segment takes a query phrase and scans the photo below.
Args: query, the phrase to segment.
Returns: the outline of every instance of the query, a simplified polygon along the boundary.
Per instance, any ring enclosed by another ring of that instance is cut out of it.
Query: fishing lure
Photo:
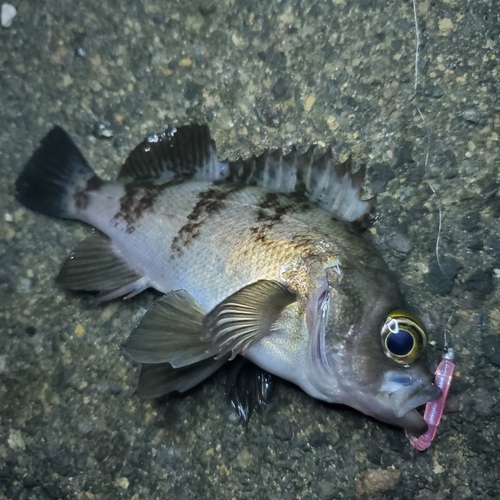
[[[424,415],[424,419],[428,425],[428,429],[426,433],[418,437],[406,433],[411,445],[419,451],[423,451],[430,447],[434,438],[443,413],[449,388],[451,384],[455,366],[454,362],[455,358],[455,353],[453,349],[446,346],[442,359],[435,372],[435,385],[441,389],[442,393],[441,397],[437,400],[431,401],[427,403]]]

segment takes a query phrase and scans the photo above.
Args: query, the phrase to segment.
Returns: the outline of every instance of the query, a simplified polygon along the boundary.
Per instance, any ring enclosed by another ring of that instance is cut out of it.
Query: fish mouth
[[[419,412],[417,408],[441,397],[441,391],[435,384],[429,384],[425,386],[419,384],[417,387],[413,386],[404,386],[394,392],[390,395],[390,399],[392,410],[398,420],[398,424],[402,427],[409,433],[413,435],[418,436],[426,432],[428,427],[423,417]]]
[[[413,409],[406,413],[401,419],[401,427],[405,430],[407,434],[418,437],[425,433],[428,429],[428,425],[427,423],[417,409]]]

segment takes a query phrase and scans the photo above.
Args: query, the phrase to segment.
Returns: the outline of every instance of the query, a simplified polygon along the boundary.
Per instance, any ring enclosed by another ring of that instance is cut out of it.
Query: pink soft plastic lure
[[[453,348],[447,348],[443,354],[442,359],[435,372],[435,385],[441,389],[442,393],[441,397],[437,400],[427,403],[424,415],[424,419],[428,425],[428,429],[426,433],[418,437],[406,434],[412,446],[420,451],[426,450],[431,445],[434,438],[443,413],[449,388],[451,384],[455,366],[454,362],[455,358],[455,354]]]

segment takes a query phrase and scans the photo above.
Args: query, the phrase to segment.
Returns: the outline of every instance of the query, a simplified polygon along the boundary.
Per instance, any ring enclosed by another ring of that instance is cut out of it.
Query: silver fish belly
[[[349,162],[335,167],[330,150],[324,155],[272,152],[246,160],[220,162],[206,126],[191,126],[145,140],[131,153],[116,182],[105,182],[98,178],[63,129],[53,128],[25,167],[16,184],[17,199],[28,208],[53,216],[81,220],[100,230],[82,243],[63,266],[57,281],[66,289],[98,291],[102,300],[135,295],[150,286],[165,294],[151,309],[124,345],[129,354],[144,365],[140,383],[144,393],[155,396],[176,390],[185,391],[204,379],[240,354],[271,373],[294,382],[313,397],[347,405],[418,435],[424,433],[427,425],[415,408],[441,396],[424,361],[427,333],[419,320],[405,311],[405,305],[396,284],[379,253],[347,224],[367,213],[371,204],[358,198],[363,172],[352,173]]]

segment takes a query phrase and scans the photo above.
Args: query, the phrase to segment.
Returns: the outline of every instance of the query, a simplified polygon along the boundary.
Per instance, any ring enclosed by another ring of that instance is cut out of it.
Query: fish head
[[[403,309],[399,289],[387,269],[374,270],[371,266],[359,263],[353,264],[337,262],[325,269],[316,281],[319,285],[310,296],[306,311],[306,321],[310,337],[311,354],[310,359],[311,375],[322,398],[328,401],[345,404],[379,420],[403,428],[414,435],[420,435],[426,432],[427,424],[416,408],[440,397],[442,392],[433,382],[434,377],[426,361],[427,333],[423,324],[417,317]]]

